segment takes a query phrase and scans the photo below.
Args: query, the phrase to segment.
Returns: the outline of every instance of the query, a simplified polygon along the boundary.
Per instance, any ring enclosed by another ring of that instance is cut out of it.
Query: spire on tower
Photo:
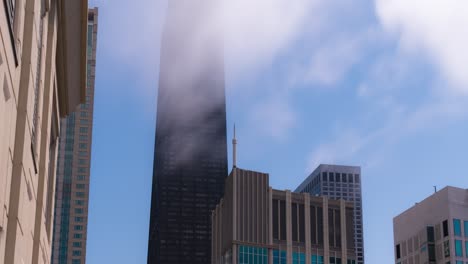
[[[233,146],[233,166],[235,169],[237,165],[236,148],[237,144],[236,133],[236,128],[234,123],[234,134],[232,142]]]

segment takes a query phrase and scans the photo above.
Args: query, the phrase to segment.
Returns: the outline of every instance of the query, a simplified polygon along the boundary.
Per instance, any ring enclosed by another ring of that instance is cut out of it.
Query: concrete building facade
[[[312,195],[326,196],[331,199],[342,199],[350,202],[354,204],[354,214],[353,218],[355,234],[354,235],[354,242],[357,259],[358,264],[364,264],[364,244],[363,221],[362,196],[361,179],[361,168],[356,166],[330,165],[320,164],[311,174],[295,191],[302,193],[308,193]]]
[[[85,100],[86,64],[86,29],[87,1],[43,0],[5,0],[1,2],[0,21],[0,263],[17,264],[31,263],[36,264],[50,263],[52,236],[56,160],[61,117],[65,117],[74,110],[77,105]]]
[[[91,160],[91,154],[93,123],[95,79],[96,56],[98,21],[98,8],[88,10],[87,59],[87,82],[85,103],[79,105],[75,112],[62,119],[58,153],[56,189],[52,264],[84,264],[86,259],[86,243],[87,239],[89,192]]]
[[[393,219],[395,263],[401,264],[468,264],[468,189],[463,189],[452,187],[446,187],[420,202]]]
[[[212,214],[212,264],[300,264],[356,264],[356,257],[354,247],[353,203],[342,200],[331,200],[326,197],[312,196],[308,194],[274,190],[269,185],[269,174],[245,170],[234,167],[225,184],[225,195]]]

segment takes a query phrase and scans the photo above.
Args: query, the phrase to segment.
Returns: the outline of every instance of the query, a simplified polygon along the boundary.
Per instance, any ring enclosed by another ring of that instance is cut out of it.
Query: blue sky
[[[393,243],[392,218],[433,192],[433,185],[468,188],[468,69],[468,2],[453,0],[258,0],[225,1],[223,17],[226,23],[226,81],[229,140],[232,136],[233,122],[237,124],[239,166],[270,173],[270,184],[277,189],[294,189],[320,162],[362,166],[366,263],[393,264]],[[146,263],[159,61],[159,43],[167,2],[162,0],[91,0],[89,4],[99,6],[98,52],[88,244],[88,263]]]

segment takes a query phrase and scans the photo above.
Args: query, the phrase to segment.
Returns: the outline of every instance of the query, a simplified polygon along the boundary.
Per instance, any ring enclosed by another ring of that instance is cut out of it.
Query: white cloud
[[[393,102],[387,105],[388,109],[387,114],[381,117],[381,122],[380,126],[374,129],[364,130],[358,130],[354,127],[341,128],[339,132],[332,136],[332,140],[327,143],[323,143],[310,153],[307,166],[308,171],[314,170],[319,163],[336,163],[363,162],[361,165],[365,167],[376,166],[390,156],[387,153],[403,139],[412,135],[418,135],[425,132],[443,127],[459,122],[465,122],[468,118],[468,111],[466,108],[468,101],[463,97],[440,101],[441,100],[427,102],[411,110],[403,109]]]
[[[234,72],[241,72],[249,71],[254,68],[272,62],[277,55],[294,41],[302,31],[305,23],[314,10],[317,0],[257,0],[253,1],[249,0],[221,0],[223,12],[219,12],[223,18],[215,17],[217,23],[224,20],[225,26],[224,27],[227,58]]]
[[[442,74],[449,82],[448,86],[464,93],[468,93],[468,72],[465,67],[468,63],[468,20],[468,2],[460,0],[376,0],[376,8],[377,14],[385,29],[399,37],[402,48],[407,51],[426,54],[437,66],[440,70]]]
[[[251,112],[250,120],[251,126],[264,135],[266,135],[276,140],[285,140],[289,134],[290,130],[296,125],[297,118],[296,113],[287,99],[278,97],[272,97],[255,105]]]
[[[315,50],[306,69],[304,80],[307,83],[315,83],[330,86],[343,79],[346,75],[362,58],[368,48],[374,43],[372,42],[377,33],[373,30],[365,30],[361,32],[351,32],[344,34],[335,33],[330,36],[319,46]],[[356,29],[357,31],[362,29]]]

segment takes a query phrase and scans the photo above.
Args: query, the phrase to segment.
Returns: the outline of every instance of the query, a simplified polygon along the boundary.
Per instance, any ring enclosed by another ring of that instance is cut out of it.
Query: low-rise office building
[[[468,189],[463,189],[452,187],[446,187],[427,198],[393,219],[394,236],[395,263],[400,264],[468,264]]]
[[[269,186],[269,174],[245,170],[234,167],[231,173],[226,180],[224,197],[212,213],[212,264],[251,264],[255,263],[272,264],[356,264],[356,258],[354,246],[353,203],[342,200],[331,200],[324,196],[313,196],[309,194],[275,190]]]

